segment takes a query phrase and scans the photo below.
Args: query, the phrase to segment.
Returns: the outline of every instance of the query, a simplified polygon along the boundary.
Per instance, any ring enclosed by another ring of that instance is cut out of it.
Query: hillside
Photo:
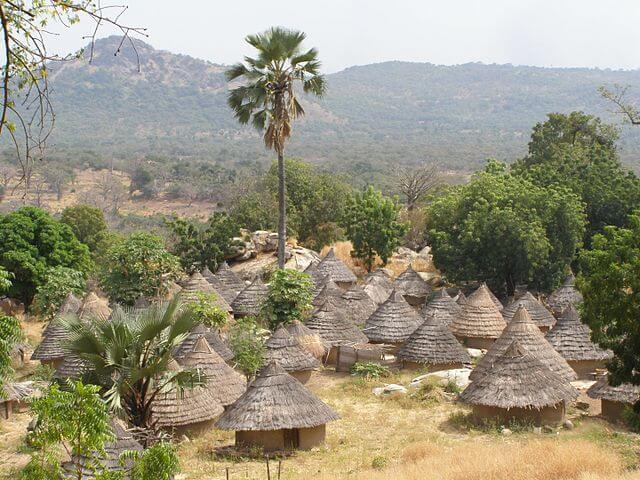
[[[455,169],[468,170],[476,167],[488,156],[511,159],[525,152],[531,126],[552,111],[584,110],[617,121],[608,111],[610,107],[598,96],[597,87],[604,84],[631,84],[633,92],[640,95],[640,71],[617,71],[575,68],[567,69],[474,64],[451,66],[401,62],[387,62],[350,68],[328,76],[328,94],[321,102],[306,102],[309,117],[298,125],[289,152],[309,160],[336,165],[356,173],[369,174],[371,165],[381,167],[388,163],[410,162],[425,158],[438,161]],[[225,164],[246,160],[269,158],[255,131],[239,128],[225,103],[226,85],[223,66],[185,56],[157,50],[140,41],[136,41],[140,62],[140,70],[132,47],[126,47],[115,57],[118,37],[110,37],[96,42],[93,63],[81,60],[52,66],[53,99],[57,117],[57,128],[53,137],[56,148],[62,151],[92,150],[108,156],[127,157],[151,153],[171,156],[207,158]],[[639,166],[640,129],[625,127],[622,133],[621,150],[624,161]]]

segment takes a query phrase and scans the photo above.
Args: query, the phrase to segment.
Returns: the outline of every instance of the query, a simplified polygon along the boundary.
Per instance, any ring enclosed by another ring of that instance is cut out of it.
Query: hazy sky
[[[325,72],[333,72],[349,66],[391,60],[419,61],[441,64],[455,64],[475,61],[546,66],[581,66],[634,69],[640,68],[640,0],[322,0],[318,2],[299,0],[224,0],[123,0],[130,7],[121,19],[126,24],[148,27],[149,38],[145,40],[155,47],[220,63],[233,63],[251,51],[244,45],[243,36],[277,25],[304,30],[308,35],[308,45],[319,48]],[[52,49],[58,53],[74,51],[86,43],[81,37],[91,29],[86,23],[51,40]],[[105,28],[100,37],[113,32]]]

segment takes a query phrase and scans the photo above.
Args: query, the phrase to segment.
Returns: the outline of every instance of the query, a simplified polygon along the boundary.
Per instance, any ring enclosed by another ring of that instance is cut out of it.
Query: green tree
[[[14,278],[12,273],[7,271],[4,267],[0,266],[0,294],[7,292],[11,288],[12,284],[12,279]]]
[[[45,282],[47,273],[51,267],[60,266],[67,267],[85,273],[91,269],[92,264],[87,246],[79,242],[69,226],[58,221],[42,210],[34,207],[24,207],[5,215],[0,215],[0,265],[13,275],[12,285],[7,295],[19,298],[27,304],[31,302],[37,287]]]
[[[237,319],[231,328],[229,338],[231,348],[234,354],[234,361],[237,367],[244,373],[248,380],[251,380],[262,366],[264,362],[265,347],[264,334],[266,333],[259,325],[258,320],[254,317],[248,316]]]
[[[137,451],[132,451],[127,457],[134,460],[134,464],[129,474],[130,480],[172,480],[179,471],[179,459],[175,448],[172,444],[165,442],[160,442],[141,452]]]
[[[166,222],[174,240],[169,250],[178,257],[183,268],[189,273],[207,267],[213,271],[216,271],[220,263],[231,254],[234,245],[233,238],[239,234],[239,229],[234,220],[224,213],[215,212],[205,224],[193,219],[174,218]]]
[[[163,240],[158,236],[143,232],[138,232],[110,247],[106,254],[106,261],[100,273],[100,282],[102,287],[113,301],[127,305],[133,305],[138,298],[143,297],[149,298],[158,297],[166,294],[169,281],[176,279],[179,273],[179,260],[165,249]]]
[[[138,190],[141,194],[142,198],[151,198],[155,196],[155,192],[154,177],[150,170],[139,164],[133,171],[131,175],[129,190],[129,194],[132,195]]]
[[[116,306],[109,320],[95,318],[88,322],[72,317],[65,320],[65,327],[71,334],[65,348],[71,353],[86,361],[90,367],[89,379],[102,387],[106,401],[112,409],[123,411],[133,425],[144,428],[150,428],[151,404],[158,394],[175,389],[190,388],[204,383],[199,372],[187,369],[176,371],[169,368],[173,350],[182,343],[197,322],[191,311],[181,308],[178,298],[170,302],[154,305],[137,313]]]
[[[435,263],[451,281],[485,280],[494,291],[512,295],[517,284],[525,283],[537,288],[549,289],[558,283],[580,247],[584,231],[584,218],[583,207],[578,197],[566,188],[556,187],[543,188],[535,185],[524,178],[507,173],[504,164],[490,162],[485,171],[475,175],[468,184],[451,188],[433,202],[427,210],[427,226]]]
[[[311,309],[311,302],[313,298],[312,292],[313,284],[309,275],[295,270],[287,269],[281,269],[273,273],[268,288],[268,294],[262,308],[262,314],[269,323],[269,327],[272,331],[276,329],[282,324],[288,324],[295,320],[303,321],[306,313]]]
[[[60,221],[70,227],[78,240],[88,246],[91,252],[95,252],[102,248],[108,236],[108,227],[102,210],[98,208],[87,205],[74,205],[63,209],[61,216]]]
[[[12,375],[13,371],[11,364],[11,353],[16,343],[23,338],[21,327],[19,321],[14,317],[6,315],[0,311],[0,399],[4,393],[3,386],[5,382]]]
[[[278,222],[277,213],[277,202],[267,191],[255,191],[241,196],[234,201],[230,210],[230,216],[237,225],[250,231],[265,230],[274,231],[277,227]]]
[[[86,281],[85,276],[82,272],[66,267],[58,266],[52,268],[47,272],[44,283],[38,286],[32,304],[32,310],[37,314],[46,318],[51,318],[59,309],[66,297],[71,293],[77,296],[82,296],[86,289]]]
[[[302,43],[306,37],[305,33],[274,27],[263,33],[246,37],[246,42],[258,51],[257,58],[245,57],[245,62],[234,65],[227,72],[228,81],[240,80],[244,83],[229,92],[228,102],[239,122],[245,124],[251,122],[254,127],[264,131],[264,142],[266,147],[275,151],[278,157],[278,197],[279,223],[278,266],[282,269],[285,263],[286,225],[286,205],[284,153],[286,140],[291,136],[293,120],[304,115],[304,111],[297,99],[296,84],[301,85],[303,92],[323,96],[325,89],[325,79],[319,72],[320,66],[317,49],[302,50]]]
[[[216,294],[209,294],[201,292],[196,292],[196,301],[191,301],[184,307],[188,309],[197,321],[213,328],[220,329],[226,324],[229,317],[228,313],[224,311],[221,307],[216,304],[217,296]]]
[[[400,207],[396,201],[382,195],[383,194],[370,186],[362,192],[357,193],[347,202],[343,219],[343,225],[347,237],[353,244],[353,256],[362,260],[367,270],[371,271],[377,255],[385,263],[399,245],[400,240],[406,232],[407,228],[405,224],[399,221]]]

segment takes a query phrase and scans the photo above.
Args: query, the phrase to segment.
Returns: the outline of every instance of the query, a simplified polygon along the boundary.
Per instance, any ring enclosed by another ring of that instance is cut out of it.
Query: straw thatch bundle
[[[178,358],[184,356],[187,352],[192,350],[195,343],[200,336],[203,334],[209,345],[225,362],[233,359],[234,355],[232,351],[222,339],[219,334],[215,329],[206,327],[204,324],[197,324],[184,341],[177,347],[173,353],[174,358]]]
[[[485,375],[469,384],[460,396],[461,400],[470,404],[505,409],[519,408],[526,409],[541,409],[554,406],[560,403],[573,400],[578,397],[578,393],[567,380],[551,370],[535,355],[531,353],[517,340],[513,340],[501,354]]]
[[[575,285],[575,277],[571,272],[565,279],[562,285],[549,295],[546,301],[548,306],[555,316],[560,316],[565,309],[571,305],[577,306],[578,304],[582,303],[583,299],[582,294],[577,289]]]
[[[615,387],[610,385],[608,381],[608,377],[606,375],[602,377],[588,389],[587,394],[590,398],[604,400],[629,404],[633,404],[640,400],[640,386],[625,383]]]
[[[206,340],[204,334],[200,334],[189,350],[181,349],[181,356],[176,357],[178,364],[184,368],[195,369],[199,369],[207,379],[205,387],[210,390],[213,398],[223,406],[231,405],[246,389],[246,378],[227,365],[223,359],[210,346]]]
[[[291,372],[315,370],[321,366],[320,362],[313,355],[303,348],[293,336],[281,325],[265,343],[266,349],[264,359],[266,364],[273,362],[277,362],[285,371]]]
[[[326,276],[321,274],[317,267],[317,263],[311,262],[303,272],[310,276],[313,285],[312,289],[312,293],[313,297],[317,296],[323,288],[325,281]]]
[[[82,301],[72,293],[69,293],[61,305],[58,311],[58,316],[62,316],[68,314],[77,314],[82,306]]]
[[[405,271],[397,277],[394,283],[395,289],[410,299],[414,299],[420,303],[422,302],[431,294],[432,290],[428,283],[409,265]]]
[[[334,282],[339,283],[348,284],[355,283],[357,279],[354,273],[349,269],[345,263],[335,256],[335,253],[332,247],[322,260],[318,263],[317,268],[321,275],[326,276],[328,275]]]
[[[224,430],[249,431],[270,431],[275,430],[309,428],[323,425],[331,421],[339,419],[339,415],[300,383],[275,362],[271,362],[259,372],[258,376],[248,387],[246,392],[232,405],[221,416],[216,423],[217,427]]]
[[[424,322],[412,333],[398,352],[397,357],[402,361],[436,365],[447,364],[459,364],[472,362],[467,351],[449,330],[447,322],[450,316],[447,310],[433,309],[425,313]]]
[[[350,320],[338,300],[327,296],[322,304],[315,309],[306,324],[309,329],[317,334],[329,345],[333,347],[358,343],[367,343],[368,339]]]
[[[232,303],[232,307],[236,316],[258,315],[268,294],[268,287],[263,282],[259,274],[255,278],[252,283],[244,288],[238,295]]]
[[[573,305],[569,305],[556,324],[546,335],[546,339],[559,354],[568,361],[585,361],[589,360],[600,361],[609,359],[613,357],[613,352],[602,349],[590,341],[591,332],[589,327],[581,321],[579,313]]]
[[[462,306],[461,310],[450,325],[452,331],[458,338],[473,338],[494,339],[499,337],[506,325],[505,320],[493,301],[489,289],[483,283],[474,293],[468,297],[466,302]]]
[[[434,312],[438,312],[440,314],[440,318],[449,326],[452,322],[454,317],[461,312],[461,306],[457,304],[453,298],[451,298],[446,289],[443,287],[435,294],[431,300],[426,303],[422,311],[422,317],[426,319]]]
[[[516,312],[519,307],[522,306],[526,309],[535,324],[542,329],[550,329],[555,323],[555,318],[547,308],[529,292],[527,291],[512,302],[501,312],[508,323]]]
[[[41,391],[36,386],[34,382],[30,381],[24,382],[4,382],[1,388],[0,397],[0,403],[5,402],[25,402],[31,399],[39,397],[41,395]]]
[[[394,290],[386,301],[376,309],[376,310],[366,321],[364,332],[370,341],[374,342],[395,344],[403,342],[420,326],[421,322],[420,316],[407,302],[399,291]]]
[[[513,318],[506,327],[499,338],[494,342],[485,355],[478,363],[475,369],[471,372],[470,379],[474,381],[480,378],[495,366],[509,346],[516,340],[544,365],[567,381],[575,380],[577,376],[575,372],[562,357],[553,348],[545,339],[542,333],[532,320],[525,307],[519,307]]]
[[[227,262],[223,262],[218,268],[215,274],[212,274],[206,267],[202,274],[223,297],[228,303],[232,303],[238,295],[246,286],[244,282],[229,266]]]
[[[78,313],[81,319],[87,319],[96,318],[101,319],[108,319],[111,314],[111,310],[108,305],[108,300],[100,298],[93,292],[89,292],[83,300],[82,305]]]
[[[322,359],[327,352],[329,347],[320,336],[320,335],[310,329],[298,320],[295,320],[287,326],[287,330],[293,338],[297,340],[300,345],[317,359]]]
[[[215,295],[214,304],[219,307],[224,311],[230,314],[235,310],[226,302],[221,293],[215,290],[213,286],[198,272],[194,272],[184,284],[181,294],[181,298],[184,303],[198,302],[197,293],[211,294]]]
[[[364,325],[368,317],[374,313],[378,306],[378,305],[365,291],[361,285],[356,284],[343,293],[342,297],[345,301],[348,314],[351,319],[355,324],[360,326]]]
[[[60,380],[69,379],[75,380],[81,378],[88,369],[88,365],[83,359],[71,354],[67,354],[61,364],[56,369],[52,377]]]
[[[62,320],[60,317],[56,317],[50,321],[42,334],[42,341],[36,348],[31,356],[31,360],[38,360],[42,362],[47,362],[62,359],[66,356],[66,352],[62,349],[62,343],[69,338],[69,333],[63,326]]]

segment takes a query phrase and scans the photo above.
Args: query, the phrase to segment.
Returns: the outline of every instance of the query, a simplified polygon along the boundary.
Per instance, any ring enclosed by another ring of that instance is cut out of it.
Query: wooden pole
[[[278,480],[280,480],[281,476],[281,470],[282,460],[279,460],[278,463],[278,477],[277,475]]]
[[[270,473],[269,456],[267,453],[266,457],[266,461],[267,475],[267,479],[270,480],[271,480]]]
[[[226,467],[226,480],[229,480],[229,467]]]

